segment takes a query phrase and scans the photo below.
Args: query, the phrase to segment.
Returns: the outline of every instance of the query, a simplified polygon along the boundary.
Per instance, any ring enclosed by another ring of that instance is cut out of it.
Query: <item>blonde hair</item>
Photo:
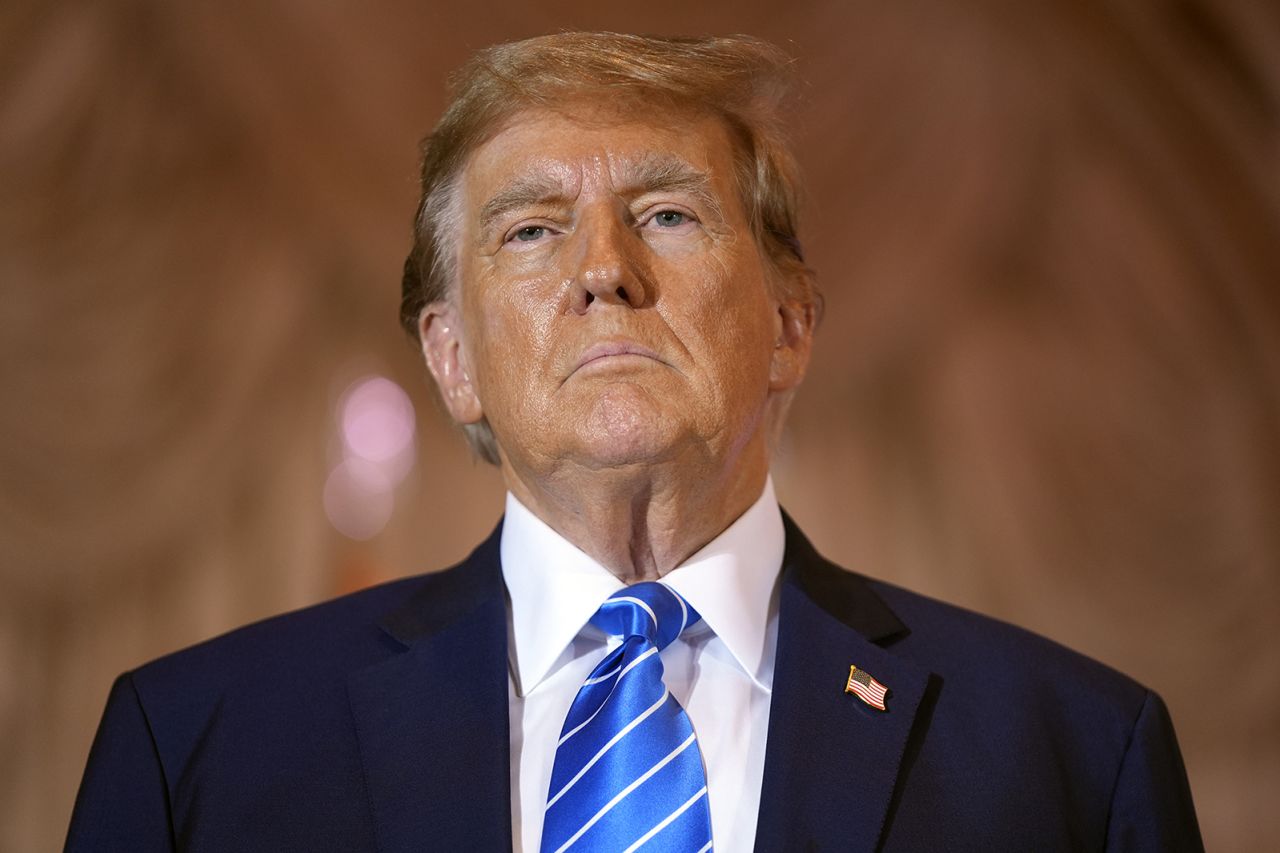
[[[452,99],[434,130],[422,143],[421,197],[415,219],[413,246],[404,266],[400,320],[407,332],[417,338],[419,315],[427,305],[449,298],[456,272],[456,184],[471,154],[520,111],[534,107],[553,107],[571,97],[598,96],[614,103],[655,104],[715,116],[723,122],[735,147],[735,179],[758,246],[770,265],[781,296],[807,305],[818,318],[823,303],[812,272],[804,261],[796,231],[799,190],[797,167],[782,131],[782,109],[792,88],[791,59],[774,45],[752,37],[670,38],[607,33],[568,32],[489,47],[475,54],[451,79]],[[497,447],[486,421],[463,427],[475,452],[488,461],[498,463]]]

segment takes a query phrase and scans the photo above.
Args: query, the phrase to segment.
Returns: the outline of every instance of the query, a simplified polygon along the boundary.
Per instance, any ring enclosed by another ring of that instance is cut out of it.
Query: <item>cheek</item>
[[[773,303],[768,295],[765,284],[754,269],[717,269],[714,275],[706,276],[691,289],[691,307],[697,318],[698,330],[709,352],[730,355],[748,371],[752,365],[768,361],[774,339]]]
[[[739,323],[732,328],[723,344],[723,351],[730,354],[725,380],[731,381],[753,397],[757,395],[763,400],[767,395],[771,373],[772,349],[773,345],[771,331],[767,324],[762,322],[758,313],[739,318]]]
[[[473,362],[482,386],[504,385],[523,381],[519,378],[535,366],[545,362],[551,349],[551,330],[554,313],[553,299],[547,296],[547,281],[540,279],[511,280],[490,275],[476,282],[467,305]]]

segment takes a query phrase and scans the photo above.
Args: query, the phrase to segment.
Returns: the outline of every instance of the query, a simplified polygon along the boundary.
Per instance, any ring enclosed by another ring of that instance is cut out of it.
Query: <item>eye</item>
[[[654,232],[666,232],[665,236],[687,235],[692,234],[698,227],[700,219],[683,206],[677,207],[666,207],[655,204],[649,211],[639,217],[639,226]]]
[[[509,239],[521,242],[532,242],[541,239],[546,234],[546,228],[542,226],[531,225],[520,228],[515,231]]]
[[[664,210],[658,212],[653,216],[651,221],[659,227],[664,228],[674,228],[684,224],[691,218],[679,211],[673,210]]]

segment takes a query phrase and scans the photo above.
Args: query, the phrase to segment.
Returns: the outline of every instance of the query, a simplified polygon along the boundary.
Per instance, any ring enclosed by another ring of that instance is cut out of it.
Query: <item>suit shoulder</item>
[[[894,652],[914,659],[957,687],[1001,697],[1018,696],[1030,701],[1033,696],[1051,696],[1073,709],[1085,705],[1131,723],[1151,692],[1133,679],[1111,667],[1028,629],[911,591],[886,582],[868,579],[867,583],[910,629],[906,635],[892,645]]]
[[[129,673],[142,696],[173,690],[194,694],[216,693],[238,684],[318,679],[343,673],[383,657],[397,643],[381,624],[400,609],[418,599],[431,599],[438,591],[447,591],[463,564],[442,571],[395,580],[251,623],[149,662]]]

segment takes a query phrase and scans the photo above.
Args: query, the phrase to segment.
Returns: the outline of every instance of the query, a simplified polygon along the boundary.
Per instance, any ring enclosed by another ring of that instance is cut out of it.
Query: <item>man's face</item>
[[[558,470],[566,464],[605,468],[666,461],[767,466],[767,405],[772,395],[799,383],[808,349],[807,327],[799,357],[785,311],[776,299],[734,182],[732,147],[719,120],[654,109],[641,115],[586,102],[563,110],[527,109],[476,151],[461,177],[457,290],[448,303],[429,306],[422,319],[424,349],[452,415],[463,424],[487,417],[502,451],[504,470],[521,476]]]

